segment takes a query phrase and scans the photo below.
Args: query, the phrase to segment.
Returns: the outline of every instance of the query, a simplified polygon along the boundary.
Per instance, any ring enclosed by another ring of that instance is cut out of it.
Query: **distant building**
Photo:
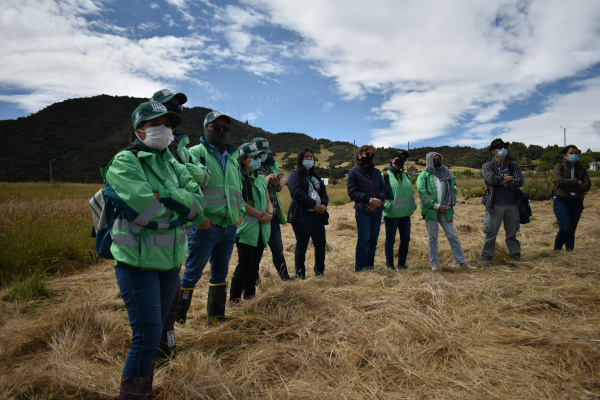
[[[596,172],[600,171],[600,162],[596,161],[595,161],[591,163],[590,162],[589,170]]]
[[[325,186],[326,184],[326,186],[329,185],[329,179],[331,178],[322,178],[322,180]]]

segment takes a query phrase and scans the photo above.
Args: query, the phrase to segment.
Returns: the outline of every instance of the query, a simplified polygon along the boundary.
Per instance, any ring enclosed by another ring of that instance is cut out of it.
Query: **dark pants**
[[[361,271],[367,267],[374,268],[374,260],[376,252],[377,243],[380,231],[382,214],[381,212],[373,215],[369,215],[360,211],[356,210],[355,215],[358,236],[355,254],[355,271],[357,272]]]
[[[555,215],[558,221],[559,229],[555,239],[554,249],[557,250],[561,249],[564,243],[566,251],[571,251],[574,249],[575,237],[575,232],[581,215],[583,210],[583,200],[579,199],[567,199],[555,196],[553,206]]]
[[[230,292],[230,300],[240,299],[243,293],[245,299],[255,296],[257,279],[259,275],[259,268],[264,248],[262,236],[259,234],[258,242],[256,247],[243,243],[237,242],[236,245],[238,253],[238,263],[231,279]]]
[[[400,241],[398,253],[398,267],[402,268],[406,266],[406,261],[409,248],[411,224],[411,216],[399,218],[390,218],[384,217],[384,221],[386,230],[385,248],[386,264],[388,268],[394,268],[394,248],[396,233],[398,231],[400,235]]]
[[[305,261],[308,245],[311,238],[315,249],[315,260],[314,269],[315,275],[322,275],[325,268],[325,256],[326,238],[325,227],[322,215],[312,211],[308,213],[309,217],[308,222],[304,223],[292,223],[292,227],[296,238],[295,261],[295,268],[296,274],[300,279],[305,279]]]
[[[122,299],[124,300],[132,330],[132,344],[123,371],[123,377],[143,377],[148,375],[157,352],[162,333],[163,325],[173,301],[180,269],[178,268],[168,271],[143,270],[139,268],[123,265],[116,265],[115,272]]]
[[[273,216],[275,217],[271,220],[271,233],[268,244],[272,255],[273,263],[279,274],[282,279],[287,279],[289,275],[288,274],[287,267],[285,259],[283,252],[283,245],[281,233],[281,228],[277,216]]]

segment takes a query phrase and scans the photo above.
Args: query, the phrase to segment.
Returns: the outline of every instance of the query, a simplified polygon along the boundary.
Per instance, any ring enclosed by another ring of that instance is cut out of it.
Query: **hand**
[[[263,224],[269,223],[272,220],[273,216],[274,215],[265,212],[261,212],[261,216],[257,218],[260,223]]]
[[[207,218],[204,222],[197,226],[198,229],[202,229],[204,230],[208,229],[212,226],[216,224],[215,223],[211,221],[211,220]]]
[[[377,207],[374,206],[369,203],[367,205],[367,209],[372,212],[375,212],[376,211]]]
[[[326,208],[326,206],[322,204],[318,205],[316,205],[313,209],[319,214],[323,214],[325,212]]]
[[[376,198],[372,198],[370,203],[369,204],[376,208],[380,207],[382,205],[382,201]]]
[[[236,228],[239,227],[239,226],[243,220],[243,217],[240,215],[236,224],[235,223]]]
[[[582,181],[578,180],[578,185],[582,185],[584,183]]]
[[[160,193],[153,193],[153,194],[156,199],[160,199],[159,194]]]
[[[267,182],[271,185],[274,186],[276,186],[279,182],[279,181],[276,175],[272,174],[270,174],[265,177]]]
[[[438,212],[441,212],[446,213],[448,211],[448,207],[446,206],[440,205],[438,209]]]
[[[506,186],[507,186],[506,184],[515,178],[512,176],[506,176],[501,183],[501,185]]]

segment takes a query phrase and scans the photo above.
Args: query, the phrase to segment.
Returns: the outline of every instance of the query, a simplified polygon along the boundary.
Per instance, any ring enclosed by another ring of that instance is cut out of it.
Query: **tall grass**
[[[94,242],[90,237],[92,222],[88,204],[88,200],[98,188],[98,185],[57,184],[51,185],[40,183],[0,183],[0,287],[18,281],[27,285],[29,279],[40,282],[40,274],[57,274],[72,271],[89,266],[98,257],[94,250]]]

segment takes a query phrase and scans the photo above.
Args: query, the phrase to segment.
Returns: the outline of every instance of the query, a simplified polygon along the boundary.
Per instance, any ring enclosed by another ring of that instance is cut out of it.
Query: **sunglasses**
[[[165,108],[169,111],[175,112],[180,115],[183,109],[183,105],[170,103],[164,103]]]
[[[209,127],[208,128],[213,130],[215,131],[219,131],[226,132],[230,131],[230,129],[229,125],[215,124],[211,124],[207,126]]]

